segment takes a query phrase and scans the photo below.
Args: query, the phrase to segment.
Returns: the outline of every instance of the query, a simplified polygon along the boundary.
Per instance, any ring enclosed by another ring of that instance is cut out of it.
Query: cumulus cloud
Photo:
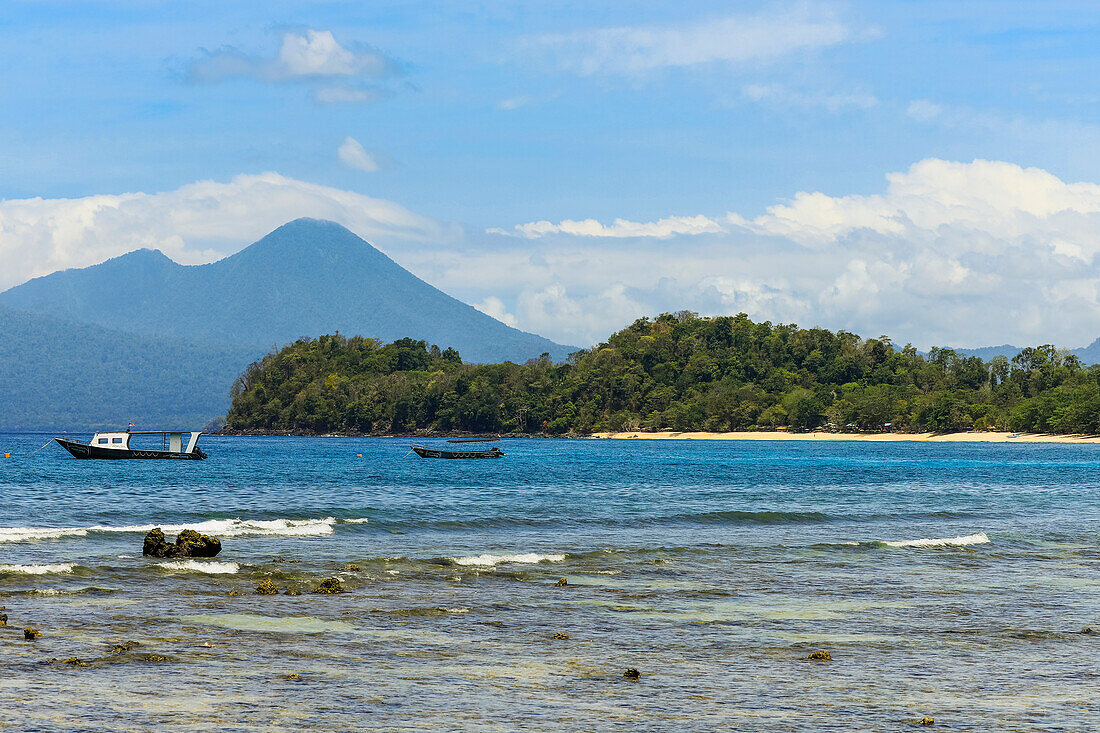
[[[383,248],[429,242],[435,245],[453,242],[459,233],[449,227],[415,213],[395,203],[347,191],[288,178],[274,173],[238,176],[227,182],[202,181],[163,193],[132,193],[65,199],[13,199],[0,202],[0,290],[60,269],[88,266],[141,247],[160,249],[177,261],[192,264],[212,261],[240,248],[290,220],[304,216],[334,220]]]
[[[732,214],[730,221],[760,233],[784,236],[811,246],[830,244],[860,231],[882,236],[936,238],[952,232],[973,234],[972,238],[961,237],[953,245],[954,251],[984,249],[990,240],[996,240],[998,249],[1027,238],[1039,249],[1053,250],[1055,245],[1077,249],[1091,259],[1100,244],[1100,236],[1081,228],[1100,213],[1100,185],[1093,183],[1065,183],[1047,171],[1004,162],[980,160],[967,163],[930,159],[915,164],[906,172],[888,174],[885,194],[834,197],[819,193],[798,193],[791,203],[774,206],[750,222]]]
[[[1065,182],[1048,171],[981,159],[967,163],[930,159],[888,175],[882,192],[842,196],[803,191],[751,218],[735,213],[700,217],[705,226],[695,228],[589,222],[531,223],[507,231],[526,238],[526,250],[469,256],[436,274],[446,287],[472,287],[480,281],[508,306],[522,328],[542,328],[545,334],[577,343],[590,342],[642,315],[686,308],[712,314],[744,311],[756,318],[846,329],[873,335],[885,333],[920,346],[1049,343],[1080,347],[1100,336],[1100,185],[1090,182]],[[606,238],[597,251],[586,243],[600,235]],[[645,226],[661,234],[637,234]]]
[[[550,235],[561,234],[582,237],[605,238],[628,238],[641,237],[666,239],[676,235],[687,235],[724,232],[724,226],[703,215],[686,217],[669,217],[650,222],[634,222],[623,219],[615,219],[611,225],[605,225],[594,219],[588,219],[580,221],[564,220],[556,224],[546,220],[517,225],[511,231],[500,228],[490,228],[487,233],[520,236],[526,238],[538,238]]]
[[[377,172],[380,167],[374,156],[370,153],[356,140],[349,136],[344,141],[338,149],[338,158],[345,165],[354,169],[366,172]]]
[[[634,75],[662,68],[690,67],[716,63],[736,64],[766,63],[797,52],[810,51],[853,41],[861,35],[838,18],[829,4],[804,2],[791,6],[784,6],[753,14],[735,14],[684,23],[655,26],[629,26],[594,29],[562,34],[548,34],[527,39],[520,49],[525,55],[546,56],[561,69],[584,75],[601,73]]]
[[[366,47],[348,48],[338,43],[332,32],[310,29],[303,33],[289,32],[283,35],[280,49],[274,57],[255,56],[230,47],[211,52],[207,51],[204,56],[191,62],[187,69],[187,78],[194,83],[212,83],[235,77],[245,77],[267,82],[282,82],[300,79],[365,78],[381,78],[398,74],[401,69],[396,62],[377,50]]]
[[[516,317],[507,311],[504,303],[500,298],[493,296],[489,296],[480,303],[473,303],[475,308],[489,316],[510,326],[516,327],[518,323]]]

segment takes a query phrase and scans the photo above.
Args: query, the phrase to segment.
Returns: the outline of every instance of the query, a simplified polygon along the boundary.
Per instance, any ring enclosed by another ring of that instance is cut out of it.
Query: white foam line
[[[75,566],[75,563],[63,563],[59,564],[50,564],[34,565],[0,564],[0,573],[14,573],[32,575],[40,575],[54,573],[72,573]]]
[[[565,554],[546,554],[527,553],[523,554],[501,555],[484,554],[476,556],[451,558],[457,565],[466,566],[494,566],[501,563],[526,564],[534,564],[542,562],[562,562],[565,558]]]
[[[180,525],[150,524],[118,526],[98,525],[83,527],[40,528],[36,527],[10,527],[0,528],[0,543],[87,536],[90,532],[101,533],[145,533],[158,526],[167,534],[176,534],[185,529],[191,529],[201,533],[221,537],[254,536],[324,536],[333,534],[337,520],[333,517],[315,519],[244,520],[240,519],[212,520]]]
[[[913,540],[884,541],[883,544],[893,547],[932,547],[955,546],[964,546],[989,543],[990,541],[988,537],[985,533],[979,532],[979,533],[951,538],[925,538]]]
[[[157,563],[158,567],[168,571],[187,572],[196,572],[208,574],[236,574],[241,566],[235,562],[207,561],[199,561],[191,559]]]

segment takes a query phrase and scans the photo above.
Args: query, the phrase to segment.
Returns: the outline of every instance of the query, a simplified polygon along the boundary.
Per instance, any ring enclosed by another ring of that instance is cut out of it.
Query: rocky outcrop
[[[313,593],[322,594],[334,594],[344,592],[344,589],[338,578],[330,578],[322,581],[319,584],[313,591]]]
[[[143,555],[160,558],[214,557],[221,551],[221,543],[219,539],[200,534],[193,530],[184,530],[180,532],[175,543],[168,543],[162,530],[158,527],[150,531],[145,537],[143,547]]]
[[[256,593],[262,595],[274,595],[278,593],[278,589],[275,583],[269,579],[264,579],[259,582],[256,588]]]

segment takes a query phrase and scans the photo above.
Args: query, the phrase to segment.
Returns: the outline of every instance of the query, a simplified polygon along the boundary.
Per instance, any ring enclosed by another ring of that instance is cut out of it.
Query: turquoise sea
[[[9,624],[0,630],[0,726],[17,730],[122,729],[643,730],[906,730],[926,716],[949,730],[1086,730],[1100,728],[1100,632],[1100,584],[1100,445],[505,440],[500,461],[441,461],[416,458],[403,439],[203,437],[207,461],[77,461],[55,445],[29,457],[49,436],[0,434],[0,508],[0,602]],[[141,557],[142,535],[154,525],[171,534],[187,526],[221,538],[224,551],[213,560],[167,561]],[[309,591],[327,577],[338,577],[346,593],[320,596]],[[257,595],[256,584],[273,579],[281,594]],[[41,639],[24,641],[23,627],[38,628]],[[831,661],[802,659],[820,649]]]

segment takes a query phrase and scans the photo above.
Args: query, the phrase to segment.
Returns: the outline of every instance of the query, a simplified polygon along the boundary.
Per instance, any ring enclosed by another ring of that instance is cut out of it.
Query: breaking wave
[[[88,530],[84,528],[35,528],[9,527],[0,529],[0,542],[16,542],[47,539],[54,539],[67,536],[87,536]]]
[[[0,574],[4,574],[8,573],[13,574],[39,575],[59,573],[72,573],[75,566],[75,563],[62,563],[58,564],[42,564],[38,565],[34,564],[23,565],[13,564],[0,564]]]
[[[158,563],[158,567],[164,570],[178,572],[195,572],[209,574],[236,574],[241,566],[235,562],[211,561],[201,561],[190,559]]]
[[[989,543],[989,538],[984,532],[950,538],[925,538],[913,540],[883,541],[882,544],[892,547],[933,547],[956,546],[964,546]]]
[[[484,554],[475,556],[450,558],[455,564],[462,566],[472,566],[491,567],[502,563],[515,564],[529,564],[562,562],[565,558],[566,554],[547,554],[526,553],[522,554],[500,555]]]
[[[336,523],[360,524],[365,523],[366,519],[337,520],[334,516],[314,519],[275,519],[271,520],[219,519],[174,525],[166,524],[149,524],[114,526],[108,525],[95,525],[84,527],[0,527],[0,542],[16,542],[86,536],[91,533],[145,533],[158,526],[167,534],[175,534],[185,529],[189,529],[221,538],[244,536],[324,536],[333,534]]]

